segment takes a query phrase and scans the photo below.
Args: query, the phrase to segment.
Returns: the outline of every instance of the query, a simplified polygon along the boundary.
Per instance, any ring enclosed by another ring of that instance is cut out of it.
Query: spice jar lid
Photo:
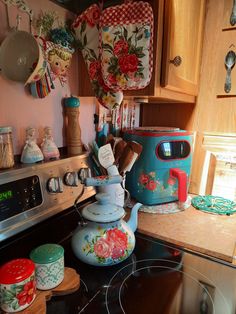
[[[12,132],[12,127],[6,126],[2,126],[4,127],[0,127],[0,134],[3,134]]]
[[[20,282],[30,277],[34,271],[35,269],[35,265],[30,259],[20,258],[8,262],[2,266],[1,265],[0,272],[0,284],[12,284]]]
[[[62,246],[55,244],[44,244],[32,250],[30,254],[30,258],[36,263],[40,264],[44,264],[51,263],[57,260],[63,256],[64,254],[64,250]]]

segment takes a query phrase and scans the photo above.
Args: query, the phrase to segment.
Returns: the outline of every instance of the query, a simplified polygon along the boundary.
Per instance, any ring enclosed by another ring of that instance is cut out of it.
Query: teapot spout
[[[142,205],[141,203],[136,203],[134,207],[132,208],[130,217],[127,223],[133,232],[135,232],[137,228],[138,222],[138,211]]]

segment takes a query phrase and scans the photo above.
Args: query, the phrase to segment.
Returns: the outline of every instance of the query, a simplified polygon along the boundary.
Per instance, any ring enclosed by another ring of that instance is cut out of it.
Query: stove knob
[[[75,187],[79,185],[79,181],[77,172],[67,172],[64,177],[64,181],[65,185],[73,187]]]
[[[85,182],[86,177],[87,178],[91,178],[92,177],[91,170],[90,168],[81,168],[78,172],[78,176],[82,184],[86,183]]]
[[[47,189],[49,193],[62,193],[63,191],[63,184],[61,178],[57,177],[53,177],[49,179],[47,183]]]

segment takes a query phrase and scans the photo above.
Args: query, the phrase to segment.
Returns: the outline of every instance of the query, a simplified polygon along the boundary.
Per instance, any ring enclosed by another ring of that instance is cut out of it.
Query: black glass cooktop
[[[236,268],[172,247],[155,239],[136,233],[136,245],[133,254],[126,260],[119,264],[108,267],[97,267],[88,265],[81,262],[76,258],[71,249],[71,234],[77,225],[78,215],[71,208],[67,211],[58,215],[1,244],[0,249],[0,259],[1,263],[16,257],[27,257],[32,248],[43,243],[53,242],[61,244],[65,250],[65,266],[75,268],[80,275],[81,283],[79,290],[67,296],[53,297],[47,304],[47,314],[77,314],[81,313],[88,314],[142,314],[236,314]]]

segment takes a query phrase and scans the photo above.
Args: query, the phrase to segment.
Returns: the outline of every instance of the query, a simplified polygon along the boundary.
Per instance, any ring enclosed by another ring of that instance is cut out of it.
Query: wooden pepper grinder
[[[76,155],[81,154],[83,150],[82,148],[81,135],[81,131],[79,123],[79,109],[80,103],[78,98],[72,96],[64,99],[66,100],[64,101],[67,119],[67,124],[66,133],[67,143],[68,155]]]

